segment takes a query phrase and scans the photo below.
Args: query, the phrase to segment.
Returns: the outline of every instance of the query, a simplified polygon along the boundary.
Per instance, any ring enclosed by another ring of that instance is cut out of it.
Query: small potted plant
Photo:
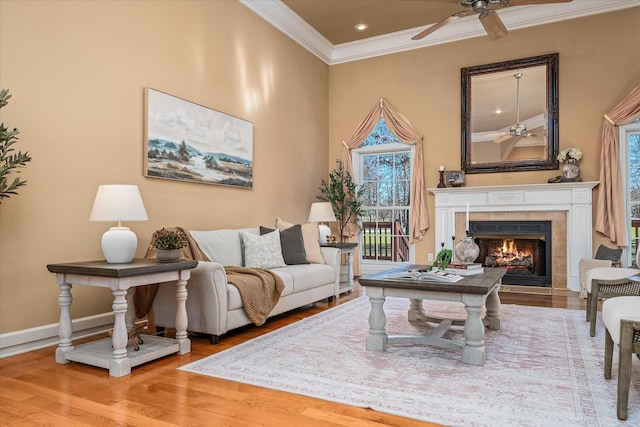
[[[170,230],[164,228],[155,231],[152,236],[152,245],[156,250],[157,254],[156,256],[159,262],[174,262],[180,259],[182,252],[182,248],[186,245],[187,241],[186,238],[182,232]]]

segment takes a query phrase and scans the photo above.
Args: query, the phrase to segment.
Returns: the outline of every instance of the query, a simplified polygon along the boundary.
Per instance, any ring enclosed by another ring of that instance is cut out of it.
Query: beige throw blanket
[[[228,282],[238,288],[245,311],[250,320],[257,326],[263,325],[270,313],[277,303],[284,288],[284,284],[280,276],[268,270],[262,269],[230,266],[225,268]],[[144,318],[148,313],[158,288],[158,284],[135,287],[134,305],[137,318]],[[182,259],[188,259],[202,261],[210,261],[208,257],[204,254],[188,231],[180,227],[175,227],[172,231],[179,231],[187,237],[187,245],[182,248]],[[152,240],[144,258],[156,258],[156,251]]]
[[[284,288],[284,284],[280,276],[266,269],[229,266],[225,268],[228,283],[232,284],[238,288],[243,304],[246,313],[250,320],[257,326],[264,324],[270,313],[277,303]]]

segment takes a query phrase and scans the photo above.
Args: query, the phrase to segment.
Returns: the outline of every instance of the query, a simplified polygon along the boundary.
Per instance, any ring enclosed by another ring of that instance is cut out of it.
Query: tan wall
[[[586,152],[581,162],[584,180],[598,180],[601,117],[640,82],[640,46],[635,28],[640,18],[640,8],[511,32],[507,38],[494,42],[481,38],[329,67],[237,2],[0,1],[0,88],[9,88],[14,96],[0,112],[2,122],[21,131],[18,149],[30,151],[34,159],[21,175],[30,183],[0,206],[0,333],[58,322],[57,286],[45,267],[49,263],[102,258],[98,240],[109,224],[87,222],[97,186],[106,183],[139,184],[151,221],[129,224],[141,239],[137,256],[142,256],[150,234],[159,227],[177,225],[199,230],[272,224],[276,215],[294,221],[305,221],[319,183],[341,155],[341,145],[380,95],[405,114],[425,137],[425,174],[427,187],[437,185],[437,165],[444,164],[449,170],[460,168],[460,67],[560,51],[560,147],[577,146]],[[252,190],[143,178],[143,88],[151,87],[247,120],[254,124],[254,186]],[[78,286],[74,288],[73,318],[110,311],[110,292]],[[468,185],[543,182],[560,171],[468,175]],[[418,247],[418,257],[423,261],[434,246],[432,230]],[[433,217],[431,197],[428,210]]]
[[[560,148],[579,147],[585,153],[581,161],[582,177],[585,181],[599,181],[602,116],[623,99],[640,81],[640,42],[637,26],[640,21],[640,7],[620,11],[519,30],[511,31],[508,36],[493,43],[484,37],[332,66],[330,70],[330,135],[329,162],[342,157],[342,141],[348,139],[375,102],[382,97],[408,118],[416,130],[424,135],[425,171],[426,187],[436,187],[438,180],[438,165],[445,165],[448,170],[461,169],[460,114],[460,68],[559,52],[559,124]],[[550,171],[479,174],[466,176],[467,186],[502,185],[545,182],[550,178],[561,174],[559,170]],[[418,262],[426,262],[428,252],[434,252],[434,233],[431,228],[416,250]],[[601,243],[610,244],[609,239],[597,233],[594,239],[594,248]],[[433,195],[428,193],[428,212],[433,222]],[[594,206],[597,199],[597,189],[594,193]]]
[[[112,224],[87,221],[98,184],[127,183],[139,185],[150,221],[127,224],[139,235],[138,257],[143,255],[153,229],[177,225],[195,229],[273,225],[276,217],[298,222],[306,221],[310,205],[328,168],[328,66],[236,1],[0,1],[0,88],[9,88],[14,97],[0,112],[4,123],[21,131],[18,150],[28,150],[34,158],[21,175],[29,182],[17,195],[3,201],[0,210],[0,332],[9,332],[57,322],[59,314],[55,277],[46,271],[46,264],[102,258],[99,242],[103,232]],[[254,186],[252,190],[221,186],[186,183],[143,177],[143,94],[147,86],[244,119],[254,123]],[[75,286],[72,313],[74,318],[110,311],[112,297],[108,290]]]

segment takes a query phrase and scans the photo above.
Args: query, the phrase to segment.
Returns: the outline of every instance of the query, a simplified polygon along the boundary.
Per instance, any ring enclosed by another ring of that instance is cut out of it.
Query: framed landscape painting
[[[147,87],[146,93],[145,158],[144,170],[145,176],[199,183],[226,185],[248,188],[252,188],[253,178],[253,124],[249,122]]]

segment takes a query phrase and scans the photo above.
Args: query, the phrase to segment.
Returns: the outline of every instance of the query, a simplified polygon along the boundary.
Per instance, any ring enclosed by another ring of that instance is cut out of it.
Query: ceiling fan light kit
[[[492,41],[496,40],[507,35],[508,31],[495,9],[488,8],[489,6],[502,7],[518,6],[555,3],[567,3],[573,0],[457,0],[455,2],[468,9],[449,16],[412,37],[412,40],[419,40],[436,31],[446,25],[462,17],[476,13],[479,14],[479,19],[489,37]]]

